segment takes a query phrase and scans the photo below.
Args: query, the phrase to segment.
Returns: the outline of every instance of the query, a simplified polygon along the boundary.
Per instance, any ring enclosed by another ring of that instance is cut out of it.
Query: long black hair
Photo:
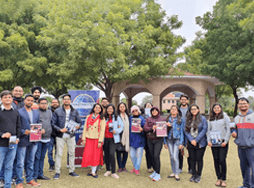
[[[199,107],[195,104],[191,104],[193,105],[189,105],[191,106],[189,107],[186,119],[186,123],[185,130],[186,132],[190,133],[190,131],[192,127],[192,122],[193,124],[194,131],[196,131],[197,128],[198,130],[198,125],[201,121],[201,119],[200,110],[196,116],[195,120],[193,120],[193,116],[191,112],[191,109],[194,105],[199,111]]]
[[[101,112],[99,113],[101,121],[104,117],[103,113],[103,109],[102,106],[98,103],[96,103],[95,105],[94,103],[94,107],[93,105],[91,112],[90,110],[90,114],[93,114],[95,112],[94,109],[97,105],[100,106],[101,110]]]
[[[177,116],[177,124],[181,124],[182,123],[181,118],[179,111],[179,107],[176,105],[172,105],[171,108],[172,110],[173,107],[177,108],[177,113],[178,111]],[[170,115],[171,117],[171,109],[170,111],[170,112],[166,119],[166,122],[170,121],[169,120]]]
[[[104,115],[106,120],[109,119],[110,116],[109,115],[107,112],[107,109],[111,106],[113,109],[112,118],[114,115],[115,119],[116,122],[117,118],[117,114],[115,112],[115,108],[113,104],[108,104],[105,109],[105,115]]]
[[[223,119],[224,117],[223,113],[223,109],[220,103],[215,103],[210,110],[209,119],[209,121],[214,121],[216,119]],[[218,105],[221,109],[221,111],[218,115],[218,117],[214,112],[214,107]]]
[[[122,103],[125,107],[125,112],[129,118],[129,113],[127,107],[127,106],[124,102],[120,102],[117,107],[117,113],[120,117],[121,111],[120,110],[120,106]]]

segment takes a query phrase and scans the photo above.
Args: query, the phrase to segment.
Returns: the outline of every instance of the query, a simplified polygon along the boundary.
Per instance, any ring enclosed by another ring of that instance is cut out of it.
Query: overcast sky
[[[179,50],[179,51],[183,51],[184,47],[189,46],[196,36],[195,34],[198,30],[199,31],[203,29],[197,25],[196,24],[195,19],[198,15],[199,16],[203,17],[204,14],[209,11],[212,12],[213,8],[213,7],[216,3],[217,0],[157,0],[157,3],[161,4],[162,8],[162,9],[166,10],[167,15],[169,16],[174,15],[178,15],[178,19],[183,21],[183,24],[181,28],[173,31],[175,34],[183,36],[186,40],[186,42]],[[133,98],[133,100],[135,100],[140,104],[144,96],[149,95],[148,93],[140,93]],[[249,91],[251,92],[244,93],[245,96],[252,95],[253,95],[253,92]],[[101,97],[105,96],[103,92],[100,92],[100,97]],[[123,93],[120,97],[122,98],[124,97]]]

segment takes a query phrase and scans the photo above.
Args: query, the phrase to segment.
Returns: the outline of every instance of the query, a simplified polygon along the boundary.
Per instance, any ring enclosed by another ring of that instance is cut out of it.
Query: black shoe
[[[194,176],[193,174],[189,180],[190,182],[194,182],[196,178],[195,174]]]
[[[60,175],[59,173],[56,173],[54,177],[52,178],[55,179],[59,179]]]
[[[54,166],[50,166],[48,171],[50,171],[48,172],[54,171],[55,167],[54,169]]]
[[[3,179],[1,179],[0,182],[0,187],[4,187],[5,185],[5,183]]]
[[[192,170],[191,169],[187,172],[190,174],[192,174]]]
[[[43,180],[49,180],[51,179],[47,177],[43,175],[44,176],[40,176],[36,178],[38,179]]]
[[[68,174],[71,176],[76,177],[81,177],[79,175],[74,172]]]
[[[201,180],[201,176],[199,176],[197,175],[194,181],[196,182],[194,183],[199,183]]]
[[[87,176],[94,176],[90,173],[88,173]]]

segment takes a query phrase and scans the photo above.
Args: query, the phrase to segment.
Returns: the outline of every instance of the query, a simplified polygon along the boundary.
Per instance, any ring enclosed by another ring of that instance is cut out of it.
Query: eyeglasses
[[[238,103],[239,106],[243,106],[249,104],[247,103]]]
[[[63,99],[63,100],[67,101],[71,99]]]
[[[42,105],[47,105],[47,103],[39,103]]]
[[[197,111],[199,109],[191,109],[191,111]]]

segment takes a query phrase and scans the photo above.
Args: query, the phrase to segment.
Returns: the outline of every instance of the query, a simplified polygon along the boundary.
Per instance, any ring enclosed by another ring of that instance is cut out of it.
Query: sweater
[[[235,117],[235,122],[237,127],[236,130],[237,136],[235,140],[236,145],[241,148],[243,149],[248,148],[253,148],[254,146],[254,115],[253,111],[249,109],[249,110],[246,115],[247,116],[244,116],[240,114]]]
[[[2,138],[2,135],[8,132],[12,135],[10,136],[17,136],[17,138],[20,138],[20,117],[18,111],[15,109],[7,110],[3,109],[5,110],[0,109],[0,147],[9,147],[9,139],[7,138]]]
[[[42,136],[42,140],[47,140],[51,138],[52,128],[51,124],[52,112],[49,110],[44,110],[38,109],[38,111],[40,115],[40,121],[42,125],[42,127],[45,131],[44,135],[43,133]]]
[[[87,126],[87,119],[89,118],[86,118],[85,124],[83,129],[82,138],[84,140],[86,140],[86,138],[93,139],[99,139],[99,142],[103,142],[105,133],[105,129],[106,125],[105,119],[102,119],[100,122],[100,131],[98,131],[98,129],[99,125],[98,127],[99,120],[96,121],[93,125],[89,125],[88,129]]]
[[[144,131],[146,132],[148,139],[153,140],[159,140],[164,138],[162,137],[157,137],[156,135],[156,131],[153,133],[155,133],[154,136],[156,137],[152,138],[148,136],[150,135],[147,134],[152,134],[153,132],[153,126],[156,125],[156,122],[166,121],[167,120],[163,117],[159,116],[156,118],[152,117],[148,117],[146,120],[144,127]]]
[[[141,126],[143,129],[145,124],[145,120],[141,115],[136,117],[131,116],[129,119],[130,123],[130,129],[129,127],[130,135],[130,146],[135,148],[144,147],[145,147],[145,134],[143,130],[141,133],[132,133],[131,130],[132,122],[132,118],[140,118],[141,120]]]

